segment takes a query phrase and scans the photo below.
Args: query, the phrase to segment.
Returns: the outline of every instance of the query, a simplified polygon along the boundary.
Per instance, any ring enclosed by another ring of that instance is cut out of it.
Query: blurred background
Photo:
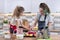
[[[42,3],[46,3],[49,7],[51,11],[51,13],[53,13],[60,12],[60,7],[59,3],[60,5],[60,0],[0,0],[0,12],[9,13],[13,12],[14,8],[17,6],[23,6],[25,8],[25,12],[38,12],[39,4]]]
[[[25,14],[24,18],[26,18],[29,22],[31,26],[32,26],[32,25],[34,21],[33,21],[36,15],[39,11],[39,4],[42,3],[46,3],[48,6],[50,10],[50,14],[52,18],[53,23],[51,27],[50,28],[51,38],[54,40],[60,40],[59,36],[60,38],[60,0],[0,0],[0,33],[2,36],[3,32],[2,33],[3,29],[2,31],[3,26],[2,21],[6,15],[9,21],[10,19],[11,21],[11,17],[14,10],[16,6],[23,6],[25,9],[24,13],[25,12],[24,16]],[[4,31],[5,31],[5,30],[4,29]]]

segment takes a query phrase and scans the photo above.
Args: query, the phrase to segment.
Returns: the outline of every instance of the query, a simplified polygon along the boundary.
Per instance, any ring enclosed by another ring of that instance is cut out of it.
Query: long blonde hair
[[[15,17],[19,17],[24,10],[24,8],[20,6],[17,6],[14,11],[13,16],[13,17],[17,16]]]

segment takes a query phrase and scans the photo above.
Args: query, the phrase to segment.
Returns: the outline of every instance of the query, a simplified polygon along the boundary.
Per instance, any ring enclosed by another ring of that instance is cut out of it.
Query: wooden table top
[[[52,35],[49,37],[53,40],[60,40],[60,35]],[[32,37],[24,37],[24,39],[22,40],[36,40],[36,38]],[[4,38],[0,37],[0,40],[5,40]],[[11,39],[6,39],[6,40],[10,40]]]
[[[26,37],[22,40],[36,40],[36,38],[31,38],[33,37],[29,38],[31,37]],[[9,39],[5,39],[1,37],[0,36],[0,40],[11,40]]]

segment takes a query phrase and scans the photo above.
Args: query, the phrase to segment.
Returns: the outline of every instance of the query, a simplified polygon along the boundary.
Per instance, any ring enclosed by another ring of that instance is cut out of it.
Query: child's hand
[[[42,29],[42,32],[44,32],[44,29]]]
[[[33,27],[29,28],[32,30],[35,28]]]
[[[32,30],[30,26],[28,30],[31,31]]]

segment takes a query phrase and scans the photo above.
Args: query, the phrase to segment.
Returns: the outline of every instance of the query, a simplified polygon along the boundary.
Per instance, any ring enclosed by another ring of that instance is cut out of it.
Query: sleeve
[[[11,18],[10,23],[11,24],[15,24],[17,19],[13,18]]]
[[[21,16],[20,20],[21,22],[21,24],[23,24],[23,20],[27,19],[26,18],[25,16]]]
[[[36,19],[39,20],[40,14],[37,14]]]
[[[48,15],[48,22],[53,22],[52,16],[50,15]]]
[[[21,16],[21,18],[22,20],[27,19],[25,16]]]

